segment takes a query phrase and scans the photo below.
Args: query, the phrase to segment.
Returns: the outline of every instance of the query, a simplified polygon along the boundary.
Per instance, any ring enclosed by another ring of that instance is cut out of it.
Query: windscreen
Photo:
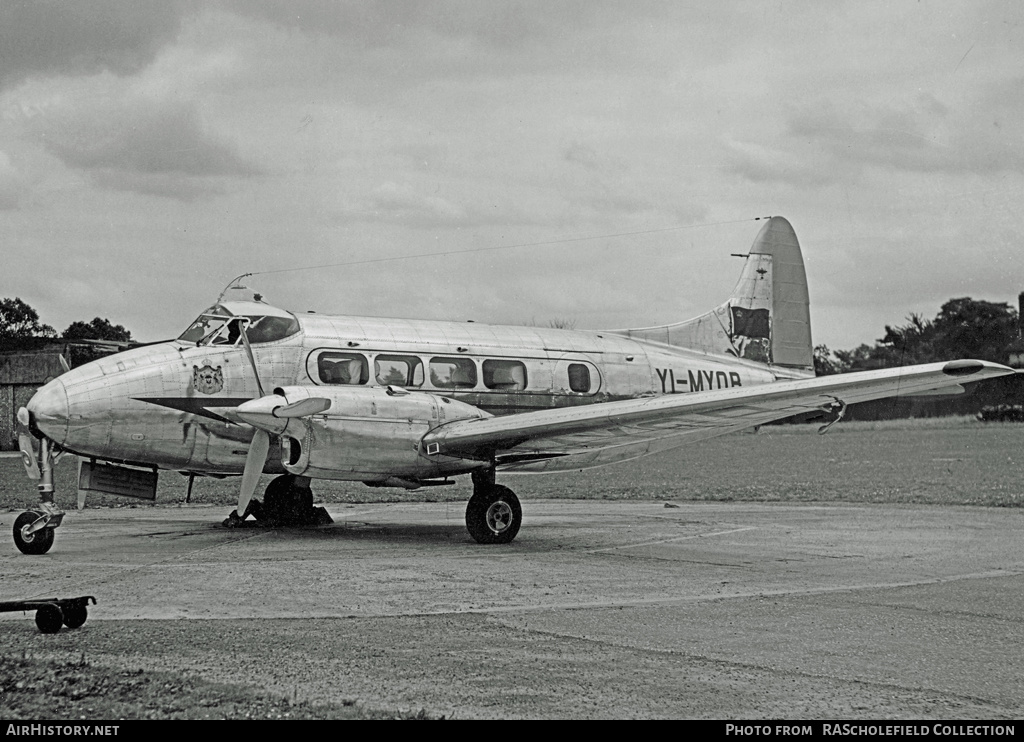
[[[216,305],[202,313],[177,340],[198,346],[209,345],[234,345],[239,344],[243,330],[251,344],[267,343],[288,337],[299,331],[299,323],[294,317],[280,313],[261,315],[255,314],[235,315],[221,305]]]

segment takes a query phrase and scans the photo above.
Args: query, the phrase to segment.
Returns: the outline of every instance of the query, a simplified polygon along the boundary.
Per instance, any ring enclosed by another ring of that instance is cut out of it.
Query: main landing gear
[[[313,507],[313,494],[309,485],[309,478],[288,474],[276,478],[266,487],[262,501],[251,499],[245,514],[240,518],[235,510],[224,523],[225,526],[239,525],[250,514],[259,522],[269,525],[326,525],[334,522],[324,507]]]
[[[495,484],[494,469],[481,472],[475,472],[472,476],[474,487],[474,493],[468,503],[466,513],[466,527],[473,539],[482,544],[506,544],[511,542],[519,531],[522,520],[522,509],[518,498],[512,490],[504,486]]]

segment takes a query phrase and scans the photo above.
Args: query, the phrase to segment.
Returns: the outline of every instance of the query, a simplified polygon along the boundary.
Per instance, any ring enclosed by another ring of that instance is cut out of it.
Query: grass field
[[[590,470],[553,475],[499,475],[499,481],[512,487],[524,501],[543,498],[584,499],[642,499],[677,500],[925,503],[1017,507],[1024,505],[1024,425],[1011,423],[981,423],[971,418],[937,418],[870,423],[841,423],[821,437],[813,425],[769,426],[756,433],[745,433],[714,439],[656,456]],[[355,502],[468,500],[472,489],[467,477],[459,477],[456,486],[410,490],[369,488],[359,483],[315,481],[315,498],[323,503]],[[0,510],[22,510],[38,500],[33,482],[27,481],[19,458],[5,457],[0,458]],[[237,497],[238,478],[219,479],[197,479],[190,501],[224,506],[226,516]],[[161,472],[156,506],[185,502],[187,479],[173,472]],[[68,508],[74,507],[76,466],[72,457],[55,467],[58,502]],[[150,507],[146,501],[90,495],[89,507]],[[265,475],[256,496],[271,479]]]

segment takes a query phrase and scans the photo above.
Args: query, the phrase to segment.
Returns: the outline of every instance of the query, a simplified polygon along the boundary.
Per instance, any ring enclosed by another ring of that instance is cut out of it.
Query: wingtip
[[[971,359],[966,359],[947,362],[941,370],[947,375],[957,377],[961,377],[974,375],[985,370],[996,371],[1003,374],[1020,373],[1020,372],[1001,364]]]

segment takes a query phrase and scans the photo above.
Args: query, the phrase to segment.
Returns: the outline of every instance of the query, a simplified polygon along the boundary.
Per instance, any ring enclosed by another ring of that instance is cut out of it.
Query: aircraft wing
[[[456,421],[436,427],[422,439],[423,452],[433,455],[495,461],[503,470],[548,471],[582,468],[638,457],[816,410],[838,414],[847,404],[931,392],[956,393],[962,384],[1014,373],[1013,369],[989,362],[966,360],[853,373],[713,391],[632,399],[481,419]]]

